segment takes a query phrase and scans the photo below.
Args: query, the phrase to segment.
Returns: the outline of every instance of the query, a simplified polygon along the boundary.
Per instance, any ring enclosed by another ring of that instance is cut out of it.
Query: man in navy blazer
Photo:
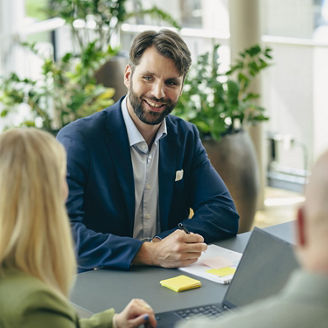
[[[124,82],[128,89],[128,95],[112,106],[90,116],[70,123],[60,131],[57,137],[67,150],[67,178],[69,189],[67,207],[75,240],[80,271],[102,267],[128,269],[133,265],[155,265],[165,267],[175,267],[188,265],[196,261],[208,243],[232,236],[238,232],[238,215],[230,195],[222,180],[210,163],[195,126],[170,114],[182,92],[183,81],[191,63],[190,53],[185,43],[175,32],[163,30],[159,32],[147,31],[139,34],[133,42],[130,52],[130,64],[126,67]],[[180,222],[185,226],[187,232],[177,229]],[[194,213],[193,218],[189,219],[190,208]]]

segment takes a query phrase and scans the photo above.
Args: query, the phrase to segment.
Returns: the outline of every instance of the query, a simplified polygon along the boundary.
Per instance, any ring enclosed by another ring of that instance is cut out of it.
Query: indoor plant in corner
[[[184,89],[179,102],[175,110],[175,114],[196,125],[213,166],[219,173],[226,184],[236,204],[237,209],[240,215],[240,223],[239,232],[245,232],[251,228],[254,218],[258,193],[258,171],[255,150],[246,129],[251,125],[269,118],[264,114],[264,109],[256,104],[259,94],[251,92],[252,82],[257,75],[271,64],[271,49],[255,45],[241,52],[235,63],[226,71],[221,70],[218,52],[220,46],[216,44],[211,51],[199,56],[196,64],[192,68],[185,81]]]

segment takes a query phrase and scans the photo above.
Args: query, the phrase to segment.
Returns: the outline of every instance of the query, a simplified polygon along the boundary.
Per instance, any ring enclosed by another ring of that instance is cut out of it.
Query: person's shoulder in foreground
[[[291,280],[286,287],[281,293],[266,300],[262,300],[231,313],[225,313],[220,317],[216,319],[207,319],[201,318],[179,324],[177,328],[262,328],[272,328],[270,327],[289,328],[295,327],[300,328],[322,328],[327,327],[328,319],[328,277],[318,274],[312,274],[301,270],[294,273]]]
[[[0,283],[0,328],[22,328],[20,327],[28,328],[59,328],[88,327],[107,328],[112,327],[112,320],[114,313],[113,309],[97,314],[88,319],[79,319],[75,311],[68,302],[60,295],[56,293],[44,283],[40,280],[28,274],[22,272],[16,269],[11,269],[1,274]]]
[[[314,167],[308,184],[305,190],[305,203],[298,210],[295,225],[296,244],[295,249],[302,269],[295,272],[281,292],[277,295],[265,300],[257,302],[241,309],[237,309],[232,313],[225,314],[221,317],[213,320],[203,319],[192,320],[182,324],[178,328],[191,328],[195,327],[218,328],[243,328],[280,327],[284,328],[291,327],[303,328],[312,327],[320,328],[328,327],[328,251],[328,212],[328,150],[319,158]],[[279,258],[277,258],[277,266],[279,263]]]
[[[50,133],[33,128],[15,128],[0,134],[0,174],[1,178],[0,189],[0,248],[0,328],[7,328],[45,328],[85,328],[136,327],[146,322],[156,326],[153,310],[143,300],[133,299],[120,314],[110,310],[95,315],[87,319],[79,320],[76,313],[69,303],[69,295],[76,272],[76,262],[71,231],[65,207],[67,195],[65,149]]]

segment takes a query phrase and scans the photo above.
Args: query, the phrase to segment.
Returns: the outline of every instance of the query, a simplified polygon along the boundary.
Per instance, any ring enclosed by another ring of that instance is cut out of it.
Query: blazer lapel
[[[161,230],[168,230],[168,220],[169,212],[171,207],[171,203],[173,188],[175,180],[176,168],[177,144],[175,129],[169,119],[167,119],[167,136],[160,140],[159,170],[159,206],[160,214]]]
[[[113,160],[117,176],[121,187],[123,191],[123,195],[127,210],[130,224],[130,233],[133,234],[134,218],[135,207],[134,180],[132,164],[131,159],[129,142],[124,121],[120,107],[122,101],[118,101],[112,108],[108,110],[107,120],[108,142],[109,151]]]

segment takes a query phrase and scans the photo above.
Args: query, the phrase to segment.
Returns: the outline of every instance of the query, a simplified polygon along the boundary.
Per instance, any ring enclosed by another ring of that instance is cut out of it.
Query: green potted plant
[[[112,104],[115,90],[102,83],[101,79],[97,78],[103,66],[118,53],[119,47],[112,47],[112,35],[118,34],[120,25],[129,18],[133,16],[148,15],[177,26],[176,22],[166,13],[155,7],[143,10],[138,2],[138,10],[131,12],[126,11],[126,0],[99,0],[95,1],[75,0],[52,0],[49,12],[50,16],[62,17],[71,28],[73,43],[77,46],[74,51],[66,53],[57,61],[50,57],[43,58],[41,78],[33,79],[18,76],[14,71],[6,77],[0,78],[0,117],[9,117],[20,113],[21,120],[18,124],[24,126],[35,126],[51,132],[55,134],[61,127],[78,118],[83,117]],[[38,55],[37,44],[22,44]],[[111,81],[114,74],[109,73]],[[10,122],[9,125],[17,125]]]
[[[258,122],[268,120],[264,108],[258,105],[257,101],[260,95],[252,91],[252,83],[258,74],[272,63],[271,48],[255,45],[241,52],[236,60],[227,71],[222,71],[218,53],[220,47],[217,43],[210,52],[200,55],[186,78],[184,89],[179,102],[175,110],[175,114],[195,124],[199,131],[210,160],[225,182],[235,201],[237,209],[240,215],[240,232],[248,231],[252,225],[256,208],[258,189],[258,174],[255,150],[247,132],[248,127]]]
[[[115,91],[111,88],[107,88],[97,83],[94,74],[97,69],[104,63],[103,51],[95,51],[93,41],[85,48],[80,55],[76,56],[71,53],[66,53],[60,60],[56,62],[51,58],[43,58],[41,78],[36,79],[24,78],[20,77],[14,72],[0,79],[0,101],[1,105],[0,117],[8,117],[16,115],[20,112],[21,120],[17,125],[24,126],[32,126],[41,128],[55,134],[63,126],[72,121],[90,114],[107,106],[113,103],[112,97]],[[37,54],[36,45],[25,45]],[[23,107],[25,111],[19,111]]]

